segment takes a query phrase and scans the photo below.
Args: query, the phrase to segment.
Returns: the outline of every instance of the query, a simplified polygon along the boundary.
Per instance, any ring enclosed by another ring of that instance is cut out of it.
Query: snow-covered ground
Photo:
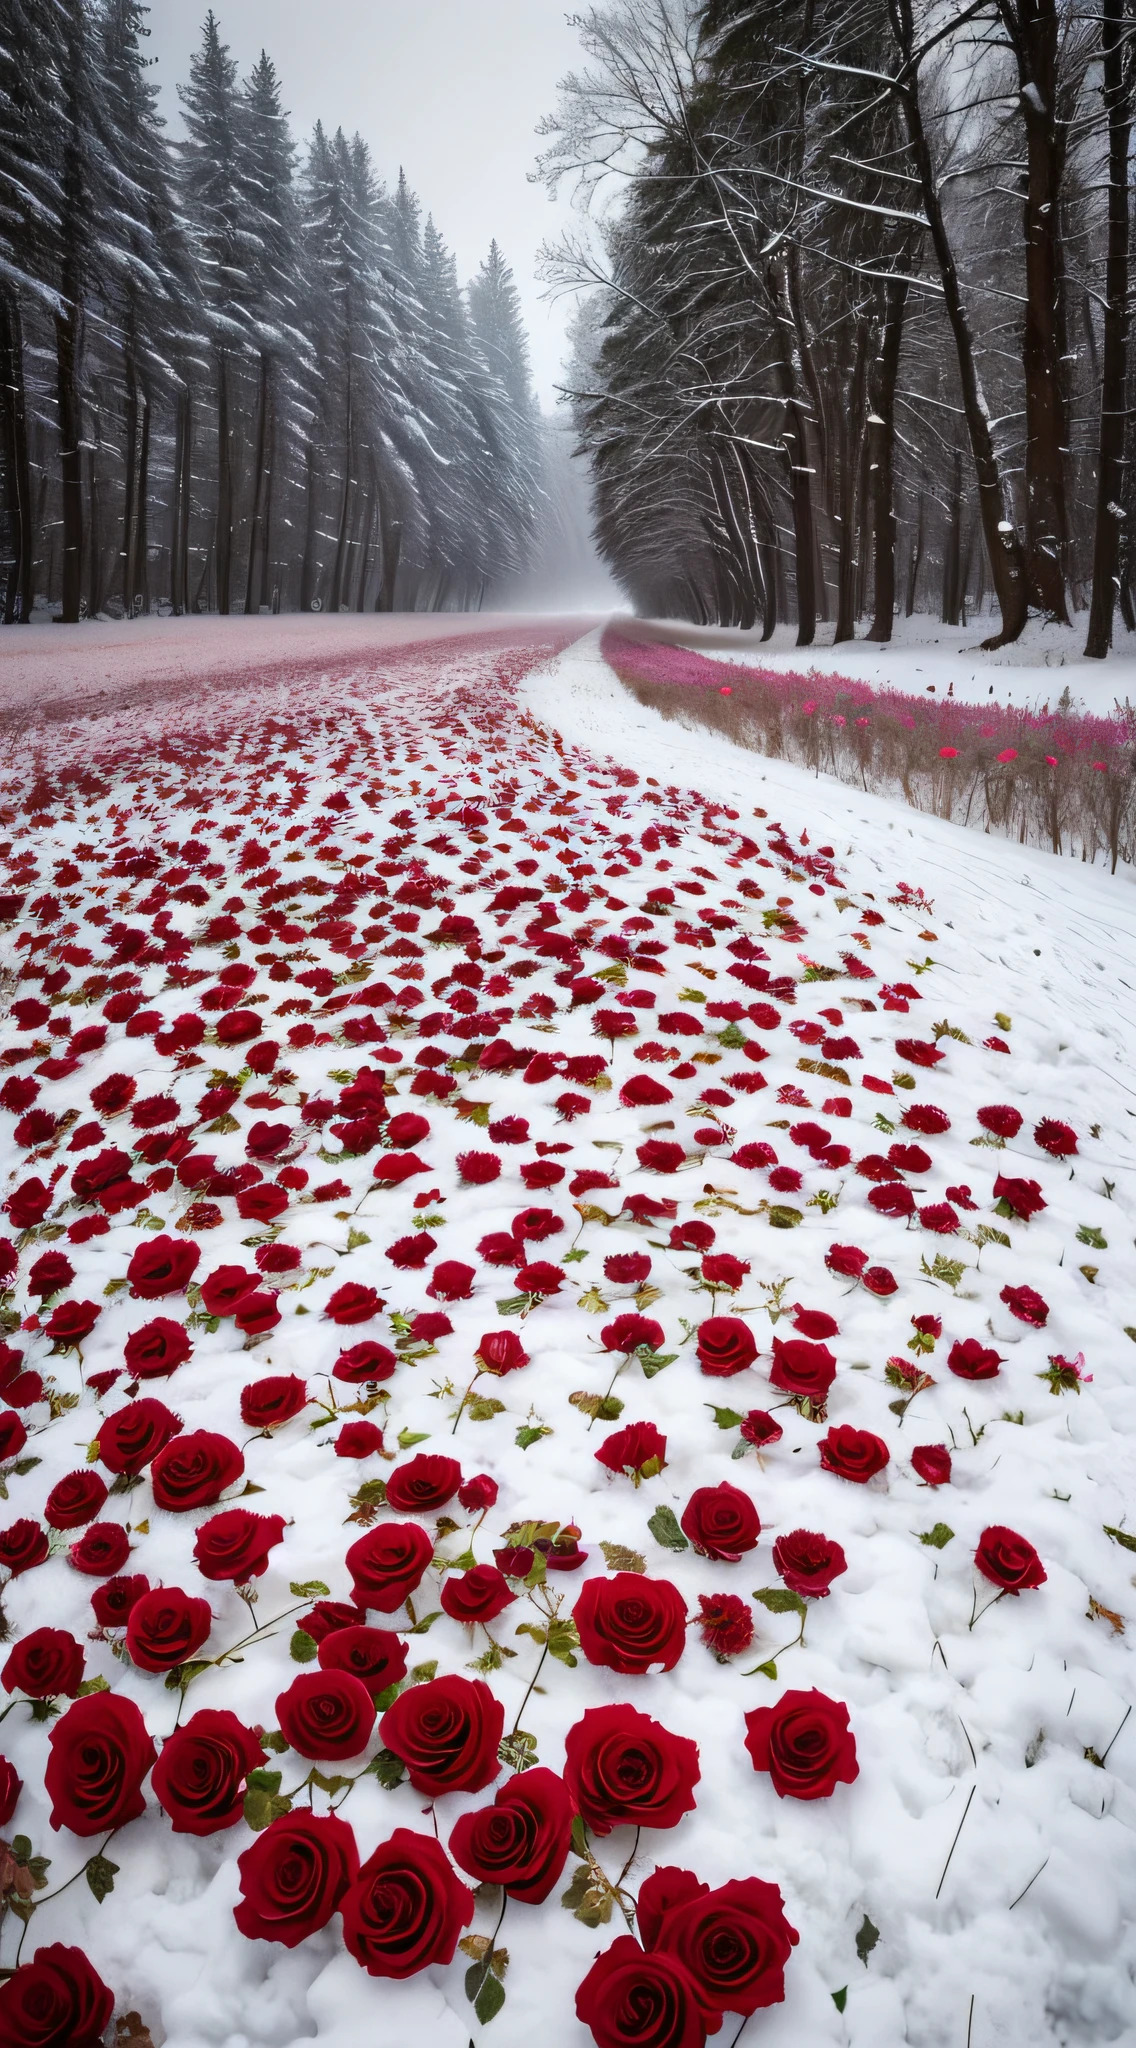
[[[986,652],[980,643],[995,627],[988,615],[964,628],[949,628],[923,615],[895,619],[892,642],[887,646],[862,639],[831,645],[832,626],[820,626],[814,646],[797,648],[794,628],[781,625],[768,643],[761,643],[760,628],[750,631],[697,627],[676,621],[645,622],[647,631],[692,647],[708,657],[780,671],[833,674],[874,684],[945,696],[953,684],[953,696],[964,701],[995,702],[1025,710],[1055,709],[1066,688],[1075,707],[1106,716],[1116,703],[1136,701],[1136,643],[1117,618],[1114,648],[1106,662],[1084,659],[1084,623],[1068,629],[1033,620],[1015,644]],[[617,621],[633,637],[644,628],[644,621]]]
[[[43,1224],[19,1236],[8,1343],[57,1396],[19,1406],[39,1466],[8,1478],[8,1519],[33,1518],[131,1395],[122,1347],[158,1314],[186,1326],[193,1355],[136,1393],[242,1446],[253,1511],[287,1524],[256,1587],[258,1621],[307,1606],[287,1590],[317,1580],[349,1599],[348,1545],[406,1515],[350,1497],[435,1452],[501,1489],[483,1523],[450,1499],[438,1555],[491,1561],[511,1523],[575,1525],[587,1564],[548,1578],[563,1615],[619,1566],[675,1586],[694,1620],[674,1668],[641,1675],[547,1659],[534,1692],[541,1593],[522,1587],[491,1631],[509,1655],[481,1675],[554,1771],[587,1710],[624,1701],[700,1749],[696,1805],[676,1826],[592,1838],[597,1861],[633,1895],[656,1866],[779,1885],[798,1940],[783,2000],[748,2020],[742,2048],[1079,2048],[1136,2043],[1136,1716],[1129,1721],[1132,1552],[1109,1537],[1136,1504],[1136,1270],[1136,906],[1129,883],[954,828],[642,711],[600,660],[596,633],[564,651],[565,626],[385,657],[371,647],[333,691],[289,656],[284,680],[235,678],[233,622],[205,710],[174,698],[38,733],[34,811],[17,810],[33,771],[14,761],[0,794],[7,892],[25,896],[0,940],[0,965],[48,971],[9,989],[48,1008],[3,1026],[9,1078],[36,1077],[49,1131],[0,1108],[6,1193],[60,1171]],[[238,1933],[239,1861],[257,1840],[245,1822],[203,1838],[172,1832],[147,1779],[144,1809],[110,1843],[115,1888],[100,1905],[83,1882],[38,1908],[25,1943],[76,1942],[159,2048],[327,2048],[586,2047],[574,1992],[622,1921],[587,1927],[558,1903],[576,1858],[543,1905],[508,1904],[504,2009],[483,2028],[465,1999],[466,1956],[395,1983],[361,1972],[334,1918],[291,1950]],[[67,1563],[76,1528],[4,1592],[14,1645],[46,1622],[84,1645],[87,1672],[140,1709],[156,1747],[174,1730],[179,1694],[92,1635],[91,1578]],[[745,1750],[746,1714],[813,1687],[848,1710],[860,1771],[825,1799],[780,1798]],[[129,1572],[210,1600],[214,1659],[251,1630],[235,1587],[200,1576],[193,1545],[217,1505],[167,1512],[146,1475],[98,1513],[130,1530]],[[270,1732],[292,1680],[295,1613],[187,1688],[182,1719],[216,1707]],[[130,1259],[165,1236],[200,1250],[193,1283],[235,1265],[277,1296],[258,1335],[179,1291],[142,1300],[125,1284]],[[9,1825],[52,1859],[50,1893],[104,1842],[51,1826],[43,1779],[59,1720],[14,1707],[0,1734],[24,1787]],[[493,1789],[424,1795],[361,1774],[342,1805],[363,1857],[402,1828],[442,1841]],[[733,1562],[663,1545],[698,1488],[738,1487],[760,1515],[760,1542]],[[395,1458],[335,1456],[341,1410],[368,1389],[328,1377],[341,1350],[364,1340],[401,1348],[369,1411]],[[388,1112],[425,1117],[403,1182],[389,1138],[343,1153],[341,1090],[364,1069],[390,1074]],[[773,1543],[801,1528],[841,1544],[848,1568],[799,1620],[753,1596],[781,1588]],[[836,1372],[821,1423],[771,1385],[772,1345],[830,1317]],[[407,1611],[367,1619],[401,1632],[410,1663],[469,1678],[488,1641],[442,1613],[419,1640]],[[1045,1584],[999,1601],[972,1559],[988,1526],[1005,1524],[1038,1550]],[[623,1311],[658,1322],[665,1368],[632,1355],[614,1385],[623,1413],[593,1423],[575,1396],[603,1395],[620,1360],[601,1335]],[[124,1072],[142,1100],[171,1097],[169,1164],[140,1154],[146,1119],[91,1107],[91,1090]],[[666,1436],[665,1467],[636,1486],[593,1455],[614,1429],[651,1422]],[[265,1436],[241,1424],[241,1388],[276,1374],[302,1379],[309,1409]],[[696,1328],[716,1314],[752,1330],[757,1361],[727,1380],[700,1371]],[[890,1462],[865,1485],[823,1469],[817,1445],[843,1425],[882,1439]],[[514,1331],[530,1359],[454,1420],[485,1332]],[[700,1639],[699,1600],[740,1595],[754,1641],[720,1663]],[[748,1269],[736,1294],[706,1292],[697,1244],[670,1241],[698,1223]],[[139,1199],[74,1190],[74,1171],[117,1147]],[[101,1310],[81,1350],[52,1350],[47,1318],[66,1299]],[[995,1175],[1035,1184],[1043,1205],[1027,1224],[994,1207]],[[41,1306],[28,1286],[34,1261],[62,1251],[74,1275]],[[947,1353],[969,1338],[1002,1361],[994,1378],[959,1378]],[[379,1292],[369,1320],[337,1326],[331,1297],[348,1284]],[[834,1244],[895,1276],[891,1293],[839,1276]],[[69,1064],[50,1025],[105,1024],[106,1038]],[[952,1451],[950,1481],[923,1485],[909,1454],[930,1444]],[[977,1112],[1016,1106],[1021,1129],[994,1149]],[[1078,1149],[1060,1158],[1034,1142],[1042,1118],[1070,1125]],[[758,1456],[737,1423],[770,1411],[784,1433]],[[896,1361],[931,1378],[901,1417]],[[651,1262],[640,1288],[604,1268],[629,1253]],[[267,1759],[291,1792],[310,1764],[287,1752]],[[522,1256],[559,1268],[523,1302]],[[94,764],[96,785],[51,784],[69,761]],[[316,1767],[354,1777],[387,1738],[372,1734],[359,1759]],[[900,1118],[931,1104],[950,1121],[933,1135]],[[101,973],[129,999],[105,1018],[108,987],[74,1000]],[[512,1233],[518,1260],[499,1270],[488,1237]],[[913,1318],[940,1317],[941,1334],[913,1351]],[[414,1597],[419,1617],[441,1605],[433,1570]],[[910,1187],[910,1220],[869,1198]],[[1044,1298],[1044,1328],[1019,1311],[1023,1286]],[[0,1968],[13,1964],[19,1925],[0,1924]],[[413,1339],[420,1313],[443,1313],[453,1328]],[[466,1057],[503,1039],[524,1063]],[[468,1153],[493,1154],[498,1176],[474,1181]],[[467,1931],[492,1935],[497,1903],[484,1902]],[[127,1037],[130,996],[157,1018]],[[534,1209],[556,1226],[525,1240]]]

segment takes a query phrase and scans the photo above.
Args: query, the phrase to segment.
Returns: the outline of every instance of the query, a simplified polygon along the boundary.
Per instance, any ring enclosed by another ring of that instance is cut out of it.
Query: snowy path
[[[701,1773],[666,1827],[591,1829],[591,1853],[632,1902],[657,1866],[779,1886],[799,1943],[744,2030],[744,2048],[1077,2048],[1136,2043],[1136,1730],[1128,1633],[1135,1559],[1109,1535],[1136,1509],[1136,1162],[1136,902],[1130,884],[950,827],[644,713],[566,622],[495,623],[452,644],[317,653],[305,639],[272,673],[231,667],[198,703],[132,670],[113,714],[45,720],[0,785],[0,967],[11,1012],[0,1033],[0,1147],[9,1240],[0,1422],[9,1505],[0,1543],[13,1653],[46,1623],[78,1643],[99,1690],[47,1720],[15,1705],[0,1740],[24,1787],[0,1829],[53,1861],[23,1949],[72,1941],[160,2048],[398,2048],[587,2047],[574,1995],[623,1920],[584,1925],[559,1898],[586,1867],[572,1854],[543,1904],[508,1903],[503,2009],[482,2027],[463,1990],[471,1950],[397,1980],[356,1960],[362,1877],[288,1948],[236,1926],[284,1829],[265,1779],[202,1834],[179,1830],[178,1767],[146,1756],[205,1710],[276,1735],[262,1767],[321,1818],[338,1802],[362,1859],[407,1829],[421,1864],[494,1796],[497,1734],[518,1724],[557,1774],[587,1713],[628,1703]],[[354,1749],[296,1746],[295,1683],[329,1679],[353,1599],[411,1681]],[[746,1749],[746,1717],[813,1688],[849,1718],[857,1762],[824,1797],[782,1797]],[[121,1814],[51,1772],[48,1759],[111,1700],[130,1721]],[[165,1680],[114,1587],[139,1574],[210,1608]],[[264,1538],[255,1617],[281,1624],[217,1664],[252,1628],[236,1575],[209,1568],[234,1502]],[[436,1795],[421,1760],[437,1685],[482,1761]],[[1037,1548],[1045,1583],[1005,1598],[972,1560],[992,1524]],[[801,1622],[788,1536],[819,1531],[847,1560]],[[385,1530],[417,1524],[423,1551],[411,1587],[378,1585]],[[149,1459],[114,1483],[143,1401],[162,1404]],[[52,1902],[117,1822],[108,1897],[81,1882]],[[451,1935],[493,1936],[500,1895],[458,1909]],[[495,1590],[514,1597],[484,1629],[459,1619]],[[20,1927],[0,1920],[0,1968],[13,1965]],[[560,1632],[532,1690],[550,1610]],[[747,2008],[722,1999],[724,2045]],[[85,1522],[59,1516],[86,1489]]]

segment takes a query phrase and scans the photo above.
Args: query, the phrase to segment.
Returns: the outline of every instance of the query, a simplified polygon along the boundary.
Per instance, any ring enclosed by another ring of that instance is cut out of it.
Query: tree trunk
[[[245,613],[249,615],[256,613],[257,565],[263,544],[262,527],[268,406],[269,362],[267,352],[262,349],[259,360],[259,383],[254,456],[253,499],[246,576]]]
[[[375,483],[374,466],[372,460],[371,471],[371,486],[366,495],[365,517],[362,531],[355,608],[357,613],[364,612],[370,553],[374,522],[375,500]]]
[[[87,617],[94,619],[101,610],[103,602],[102,562],[102,547],[98,463],[98,444],[87,448],[88,497],[87,556]]]
[[[1126,418],[1125,399],[1128,345],[1128,289],[1130,238],[1128,163],[1132,121],[1132,86],[1125,53],[1125,0],[1102,0],[1103,95],[1108,123],[1108,228],[1105,291],[1103,370],[1101,381],[1092,595],[1085,652],[1088,657],[1104,659],[1111,645],[1115,601],[1120,580],[1120,542]]]
[[[925,529],[925,495],[922,488],[918,494],[916,528],[912,541],[908,564],[905,615],[910,618],[915,610],[919,575],[924,551]]]
[[[131,586],[133,600],[139,602],[142,615],[148,614],[150,606],[148,516],[149,462],[151,426],[151,403],[143,388],[141,406],[141,427],[138,464],[137,494]]]
[[[978,369],[973,335],[943,214],[932,155],[923,122],[914,52],[915,35],[911,0],[888,0],[891,22],[903,63],[898,91],[906,123],[911,152],[943,289],[945,308],[955,345],[963,405],[976,474],[978,497],[987,555],[1001,614],[1001,630],[982,645],[991,649],[1019,638],[1028,617],[1028,587],[1022,543],[1013,521]]]
[[[792,317],[784,259],[777,259],[770,265],[769,282],[779,344],[778,366],[785,417],[782,438],[789,474],[794,533],[797,596],[798,646],[811,645],[816,634],[815,538],[805,408],[801,396],[801,372],[797,329]]]
[[[133,575],[135,499],[138,422],[138,390],[136,368],[132,349],[128,346],[126,350],[123,464],[124,470],[124,491],[122,532],[120,552],[120,594],[124,619],[132,616],[134,591]]]
[[[889,279],[885,288],[883,325],[879,352],[872,368],[870,442],[873,552],[874,560],[874,618],[867,637],[872,641],[890,642],[895,608],[895,559],[896,521],[894,505],[894,410],[908,290],[906,279]]]
[[[941,617],[943,624],[958,625],[962,593],[962,561],[961,538],[962,514],[962,450],[956,446],[953,456],[953,464],[949,489],[947,527],[944,540],[941,603]]]
[[[346,381],[346,406],[344,456],[344,471],[329,608],[333,614],[338,613],[342,602],[348,549],[349,513],[353,480],[351,476],[353,452],[352,381],[351,365],[349,360]]]
[[[191,413],[189,391],[187,385],[179,387],[177,394],[174,469],[172,481],[173,501],[170,549],[170,602],[175,615],[185,615],[189,609],[188,541],[191,477]]]
[[[306,498],[305,538],[301,570],[300,607],[302,611],[310,611],[315,598],[319,567],[316,557],[317,486],[314,448],[310,439],[305,445],[304,455]]]
[[[1065,170],[1067,129],[1057,112],[1059,25],[1057,0],[1000,0],[1000,11],[1017,60],[1021,110],[1026,132],[1027,162],[1023,217],[1026,283],[1026,301],[1022,340],[1026,429],[1026,553],[1030,600],[1049,616],[1068,624],[1065,569],[1068,549],[1065,464],[1068,436],[1062,359],[1064,340],[1061,192]]]
[[[854,640],[855,636],[858,552],[857,498],[865,424],[865,396],[870,334],[868,321],[862,317],[857,322],[853,368],[847,391],[847,404],[841,424],[841,465],[839,495],[840,526],[839,531],[838,605],[834,643]]]
[[[34,525],[25,397],[22,325],[19,305],[14,295],[0,291],[0,401],[2,405],[3,464],[5,483],[5,504],[9,541],[12,551],[4,593],[3,623],[29,622],[34,594]]]
[[[83,547],[83,501],[81,447],[81,418],[78,379],[78,309],[73,297],[55,317],[57,403],[60,450],[62,533],[61,623],[77,622],[80,618]]]
[[[270,605],[272,601],[272,576],[271,565],[273,493],[276,455],[276,411],[274,390],[270,380],[267,394],[268,412],[265,436],[265,463],[262,530],[261,575],[256,603],[257,610]]]
[[[215,530],[215,549],[217,584],[217,610],[223,616],[231,612],[232,522],[232,467],[231,434],[229,418],[229,366],[227,354],[222,350],[217,357],[217,500]]]

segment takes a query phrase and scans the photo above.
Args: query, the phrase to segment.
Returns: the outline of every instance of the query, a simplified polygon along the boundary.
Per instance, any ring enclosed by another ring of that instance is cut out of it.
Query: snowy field
[[[451,644],[313,646],[307,620],[212,629],[222,679],[205,690],[200,654],[146,698],[146,659],[108,651],[105,707],[79,654],[51,717],[26,729],[0,783],[4,1328],[5,1647],[0,1829],[14,1852],[0,1933],[0,2033],[42,1946],[76,1944],[105,1986],[107,2036],[181,2048],[584,2046],[630,1998],[648,2048],[821,2048],[1083,2048],[1136,2042],[1136,1721],[1130,1710],[1136,1332],[1136,903],[1130,883],[947,825],[643,712],[570,623],[484,621]],[[280,624],[294,635],[276,676],[261,651]]]

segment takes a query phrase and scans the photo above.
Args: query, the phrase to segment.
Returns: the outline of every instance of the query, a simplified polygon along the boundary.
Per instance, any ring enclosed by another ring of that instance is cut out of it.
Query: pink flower
[[[997,762],[1007,763],[1017,758],[1017,750],[1010,748],[1005,748],[996,755]]]
[[[940,749],[940,758],[947,760],[953,760],[957,758],[959,750],[955,747],[945,746]]]

